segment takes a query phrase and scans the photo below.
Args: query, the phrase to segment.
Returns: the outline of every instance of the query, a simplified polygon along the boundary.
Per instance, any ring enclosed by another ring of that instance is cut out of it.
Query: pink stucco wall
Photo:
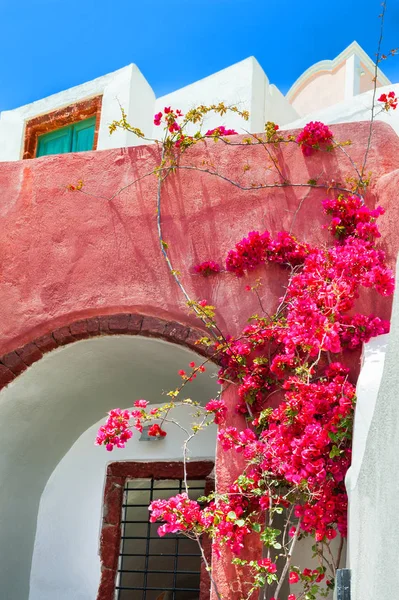
[[[336,104],[344,100],[345,82],[345,74],[346,64],[344,63],[333,71],[323,71],[315,73],[310,80],[306,80],[302,86],[291,101],[291,104],[301,117]]]
[[[189,325],[199,325],[185,310],[184,301],[161,256],[156,227],[156,180],[154,176],[144,178],[109,200],[121,188],[150,172],[159,161],[159,150],[154,146],[139,147],[48,157],[24,162],[0,163],[0,218],[2,234],[0,240],[0,357],[38,337],[74,321],[101,315],[129,312],[159,317]],[[184,168],[167,180],[162,197],[163,238],[168,242],[174,267],[182,272],[183,281],[193,298],[207,300],[218,307],[220,325],[226,332],[237,333],[257,307],[253,295],[243,292],[247,281],[227,274],[215,279],[205,280],[188,272],[192,265],[207,258],[223,262],[228,250],[249,231],[268,228],[273,233],[290,228],[300,202],[303,206],[294,219],[293,231],[302,241],[319,242],[328,234],[319,227],[326,222],[319,207],[325,191],[288,187],[244,192],[218,177]],[[368,200],[371,204],[380,203],[389,210],[381,220],[383,243],[393,266],[399,246],[397,230],[399,205],[396,201],[399,160],[399,139],[388,125],[378,122],[375,127],[368,165],[373,174]],[[253,146],[237,147],[211,142],[206,145],[198,145],[184,155],[181,164],[188,167],[210,165],[220,173],[248,186],[277,180],[269,169],[264,148]],[[318,153],[306,160],[296,145],[290,144],[278,150],[282,170],[291,182],[301,183],[313,178],[342,182],[353,173],[348,159],[342,152]],[[347,150],[356,164],[361,164],[369,133],[367,122],[332,126],[336,139],[353,141]],[[251,280],[263,276],[264,302],[268,309],[274,309],[287,275],[276,266],[253,272]],[[238,578],[228,561],[218,561],[216,568],[217,579],[226,598],[236,600]],[[230,456],[223,453],[218,457],[218,482],[221,487],[228,485],[236,470]],[[363,309],[388,317],[390,312],[390,300],[364,294]],[[85,194],[67,191],[67,184],[84,181]],[[231,422],[240,420],[232,411]]]

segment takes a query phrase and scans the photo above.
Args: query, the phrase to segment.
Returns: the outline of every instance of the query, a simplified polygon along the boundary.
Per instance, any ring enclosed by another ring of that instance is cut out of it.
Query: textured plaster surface
[[[159,151],[154,145],[58,156],[0,164],[1,281],[0,286],[0,376],[6,384],[36,358],[38,337],[56,347],[66,337],[80,334],[71,325],[110,315],[131,313],[188,326],[199,325],[186,311],[183,300],[161,257],[156,229],[156,178],[145,176],[159,163]],[[244,192],[220,178],[190,169],[193,164],[205,164],[248,187],[260,182],[274,183],[277,176],[268,169],[263,148],[254,146],[234,147],[212,142],[196,147],[186,153],[180,164],[185,168],[167,180],[162,197],[163,238],[168,242],[174,267],[182,272],[184,283],[192,297],[206,300],[220,308],[220,326],[234,335],[259,308],[253,295],[244,293],[244,286],[262,276],[266,310],[273,310],[284,289],[287,273],[275,266],[257,270],[241,280],[226,274],[212,281],[190,274],[191,265],[211,258],[223,264],[227,251],[250,230],[292,230],[300,239],[311,243],[324,241],[328,233],[320,227],[327,222],[319,207],[326,191],[287,187]],[[11,512],[18,509],[19,520],[3,517],[5,556],[1,563],[9,574],[18,569],[18,577],[2,576],[9,586],[7,600],[24,600],[27,596],[27,576],[21,577],[21,551],[26,573],[30,560],[39,496],[54,467],[82,431],[76,428],[76,406],[91,407],[92,390],[83,395],[68,388],[80,382],[80,362],[69,372],[68,387],[59,380],[58,373],[65,370],[62,362],[46,380],[53,383],[52,394],[43,396],[41,376],[35,379],[36,367],[70,349],[73,365],[75,343],[63,350],[55,350],[17,377],[0,395],[5,411],[2,422],[8,424],[10,451],[2,457],[5,472],[4,501]],[[381,204],[389,210],[380,220],[384,245],[393,266],[399,248],[397,194],[399,167],[399,140],[388,124],[376,123],[367,167],[373,174],[368,200],[370,205]],[[348,158],[342,152],[318,153],[306,160],[296,145],[289,144],[279,150],[280,165],[289,181],[299,183],[312,179],[345,182],[346,177],[353,174]],[[368,122],[332,126],[337,140],[353,140],[347,150],[356,164],[361,164],[369,133]],[[116,378],[105,369],[104,402],[85,424],[87,428],[120,398],[112,392]],[[391,301],[365,293],[358,310],[389,317]],[[221,586],[233,600],[238,591],[229,587],[238,575],[219,563],[217,574]],[[238,467],[220,456],[217,474],[219,485],[226,486]],[[53,422],[68,423],[73,432],[64,439],[54,433]],[[11,541],[19,536],[24,549],[13,555],[8,551]],[[67,191],[67,185],[82,179],[85,194]],[[27,508],[23,491],[27,485],[37,491]],[[65,414],[51,411],[51,402],[62,398]],[[157,366],[167,369],[170,352],[160,353]],[[41,421],[36,435],[30,425],[33,414]],[[44,414],[34,408],[46,398],[48,403]],[[358,366],[358,356],[353,356],[354,371]],[[231,425],[240,419],[231,413]],[[172,373],[182,366],[172,363]],[[142,370],[136,377],[139,382],[145,374]],[[27,388],[19,387],[25,382],[31,382]]]
[[[396,292],[394,303],[391,329],[385,349],[386,339],[382,341],[382,345],[377,349],[377,340],[366,356],[358,387],[360,409],[356,416],[354,448],[355,452],[354,464],[349,473],[347,484],[350,502],[349,521],[349,564],[352,574],[352,600],[390,600],[398,596],[397,569],[399,562],[399,537],[397,499],[399,495],[399,477],[398,454],[399,424],[398,399],[399,375],[397,358],[399,351],[399,298]],[[372,387],[366,389],[363,384],[368,378],[367,370],[371,368],[375,371],[376,377]],[[370,410],[366,405],[375,403],[374,410]],[[364,412],[368,415],[365,427]],[[380,383],[378,393],[375,387]],[[356,432],[360,433],[356,439]]]
[[[118,190],[152,171],[159,161],[159,150],[154,146],[45,157],[31,161],[20,161],[0,164],[0,183],[2,191],[0,218],[3,233],[0,242],[1,269],[0,304],[2,308],[0,323],[0,355],[15,350],[35,338],[79,319],[119,312],[137,312],[187,324],[195,322],[182,307],[182,298],[161,257],[156,228],[156,178],[148,176],[118,194]],[[328,234],[319,227],[327,221],[321,212],[320,202],[327,192],[300,188],[263,189],[244,192],[215,176],[188,169],[167,180],[162,198],[163,237],[170,244],[170,255],[175,267],[183,272],[184,282],[193,298],[204,298],[223,308],[221,325],[235,333],[256,306],[256,300],[246,294],[246,310],[242,312],[242,293],[246,281],[226,274],[214,282],[188,273],[194,263],[211,258],[223,263],[228,250],[250,230],[269,228],[274,235],[281,229],[290,229],[304,241],[320,241]],[[387,125],[376,123],[368,165],[374,174],[368,202],[389,205],[391,211],[381,219],[382,234],[389,237],[388,255],[393,263],[398,244],[395,219],[397,209],[388,180],[379,185],[381,177],[399,168],[399,139]],[[268,170],[263,147],[230,147],[212,142],[196,147],[185,154],[182,165],[188,167],[207,159],[221,173],[251,187],[251,183],[274,182],[277,176]],[[313,178],[343,181],[352,171],[348,158],[338,151],[331,154],[319,153],[308,161],[293,143],[279,150],[282,168],[291,182],[303,182]],[[368,123],[333,126],[337,140],[353,140],[348,150],[355,162],[360,163],[368,137]],[[267,302],[273,307],[287,274],[277,267],[269,267],[264,279]],[[67,185],[83,179],[85,194],[68,191]],[[377,299],[372,309],[389,313],[389,301]],[[244,172],[242,167],[248,164],[251,168]],[[259,277],[259,270],[250,277]]]

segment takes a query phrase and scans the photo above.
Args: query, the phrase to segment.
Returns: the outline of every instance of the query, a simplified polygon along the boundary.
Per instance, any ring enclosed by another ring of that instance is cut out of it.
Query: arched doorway
[[[110,460],[148,459],[175,460],[182,457],[175,432],[153,449],[140,450],[146,443],[110,454],[102,448],[93,448],[96,425],[111,407],[130,407],[136,398],[144,398],[154,403],[163,403],[162,390],[174,389],[180,379],[177,371],[198,358],[191,350],[162,340],[135,335],[115,335],[77,341],[50,352],[18,377],[0,393],[0,418],[3,425],[3,450],[0,462],[0,474],[3,484],[0,491],[0,538],[2,597],[6,600],[34,600],[61,599],[57,585],[65,589],[68,580],[74,583],[61,598],[89,600],[95,597],[100,572],[98,546],[105,467]],[[190,385],[190,395],[194,400],[205,401],[214,395],[217,388],[214,365],[210,365],[206,373]],[[206,443],[198,441],[191,457],[210,458],[214,455],[215,433],[210,430],[205,433]],[[32,592],[29,596],[29,578]],[[34,559],[30,575],[34,547]]]

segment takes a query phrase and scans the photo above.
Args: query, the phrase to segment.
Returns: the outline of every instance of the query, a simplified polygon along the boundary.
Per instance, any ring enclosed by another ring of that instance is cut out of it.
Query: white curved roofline
[[[347,48],[340,53],[337,57],[332,60],[323,60],[316,63],[307,69],[294,83],[286,94],[286,98],[291,101],[305,81],[315,74],[322,71],[332,71],[336,68],[343,62],[347,60],[351,55],[356,54],[364,65],[372,72],[374,72],[375,66],[372,60],[356,41],[353,41]],[[388,85],[392,82],[386,77],[382,71],[378,68],[377,73],[377,78],[382,85]]]

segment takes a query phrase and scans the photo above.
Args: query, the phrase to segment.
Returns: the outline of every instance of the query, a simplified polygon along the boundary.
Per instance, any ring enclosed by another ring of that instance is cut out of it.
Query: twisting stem
[[[166,250],[165,243],[162,232],[161,204],[162,188],[163,183],[174,167],[168,167],[169,168],[164,176],[159,175],[157,190],[157,228],[160,248],[166,262],[169,270],[175,281],[179,287],[187,301],[191,303],[192,301],[188,293],[182,283],[176,271],[173,267],[172,263]],[[207,325],[207,321],[195,305],[193,305],[193,310],[205,325]],[[161,160],[163,162],[165,154],[165,148],[163,145]],[[215,333],[211,330],[210,332],[212,336],[216,338]]]
[[[374,82],[372,99],[371,114],[369,129],[369,133],[366,150],[363,162],[361,174],[363,178],[371,143],[373,130],[374,119],[375,115],[375,101],[377,88],[378,66],[380,61],[382,41],[383,40],[384,22],[386,10],[386,0],[382,1],[382,11],[380,17],[381,19],[380,32],[376,56],[374,72]]]
[[[301,519],[299,519],[296,528],[290,547],[287,557],[285,565],[278,583],[275,593],[275,597],[278,598],[279,593],[286,577],[289,568],[291,563],[293,551],[298,538],[301,523]]]
[[[341,560],[342,552],[344,543],[344,539],[341,535],[340,544],[338,550],[336,562],[336,568],[339,569]]]
[[[208,571],[211,582],[211,584],[215,592],[216,596],[218,600],[222,600],[222,598],[218,590],[217,585],[212,574],[212,571],[208,561],[206,557],[199,537],[198,534],[195,534],[200,550],[202,559],[205,565],[207,571]]]

